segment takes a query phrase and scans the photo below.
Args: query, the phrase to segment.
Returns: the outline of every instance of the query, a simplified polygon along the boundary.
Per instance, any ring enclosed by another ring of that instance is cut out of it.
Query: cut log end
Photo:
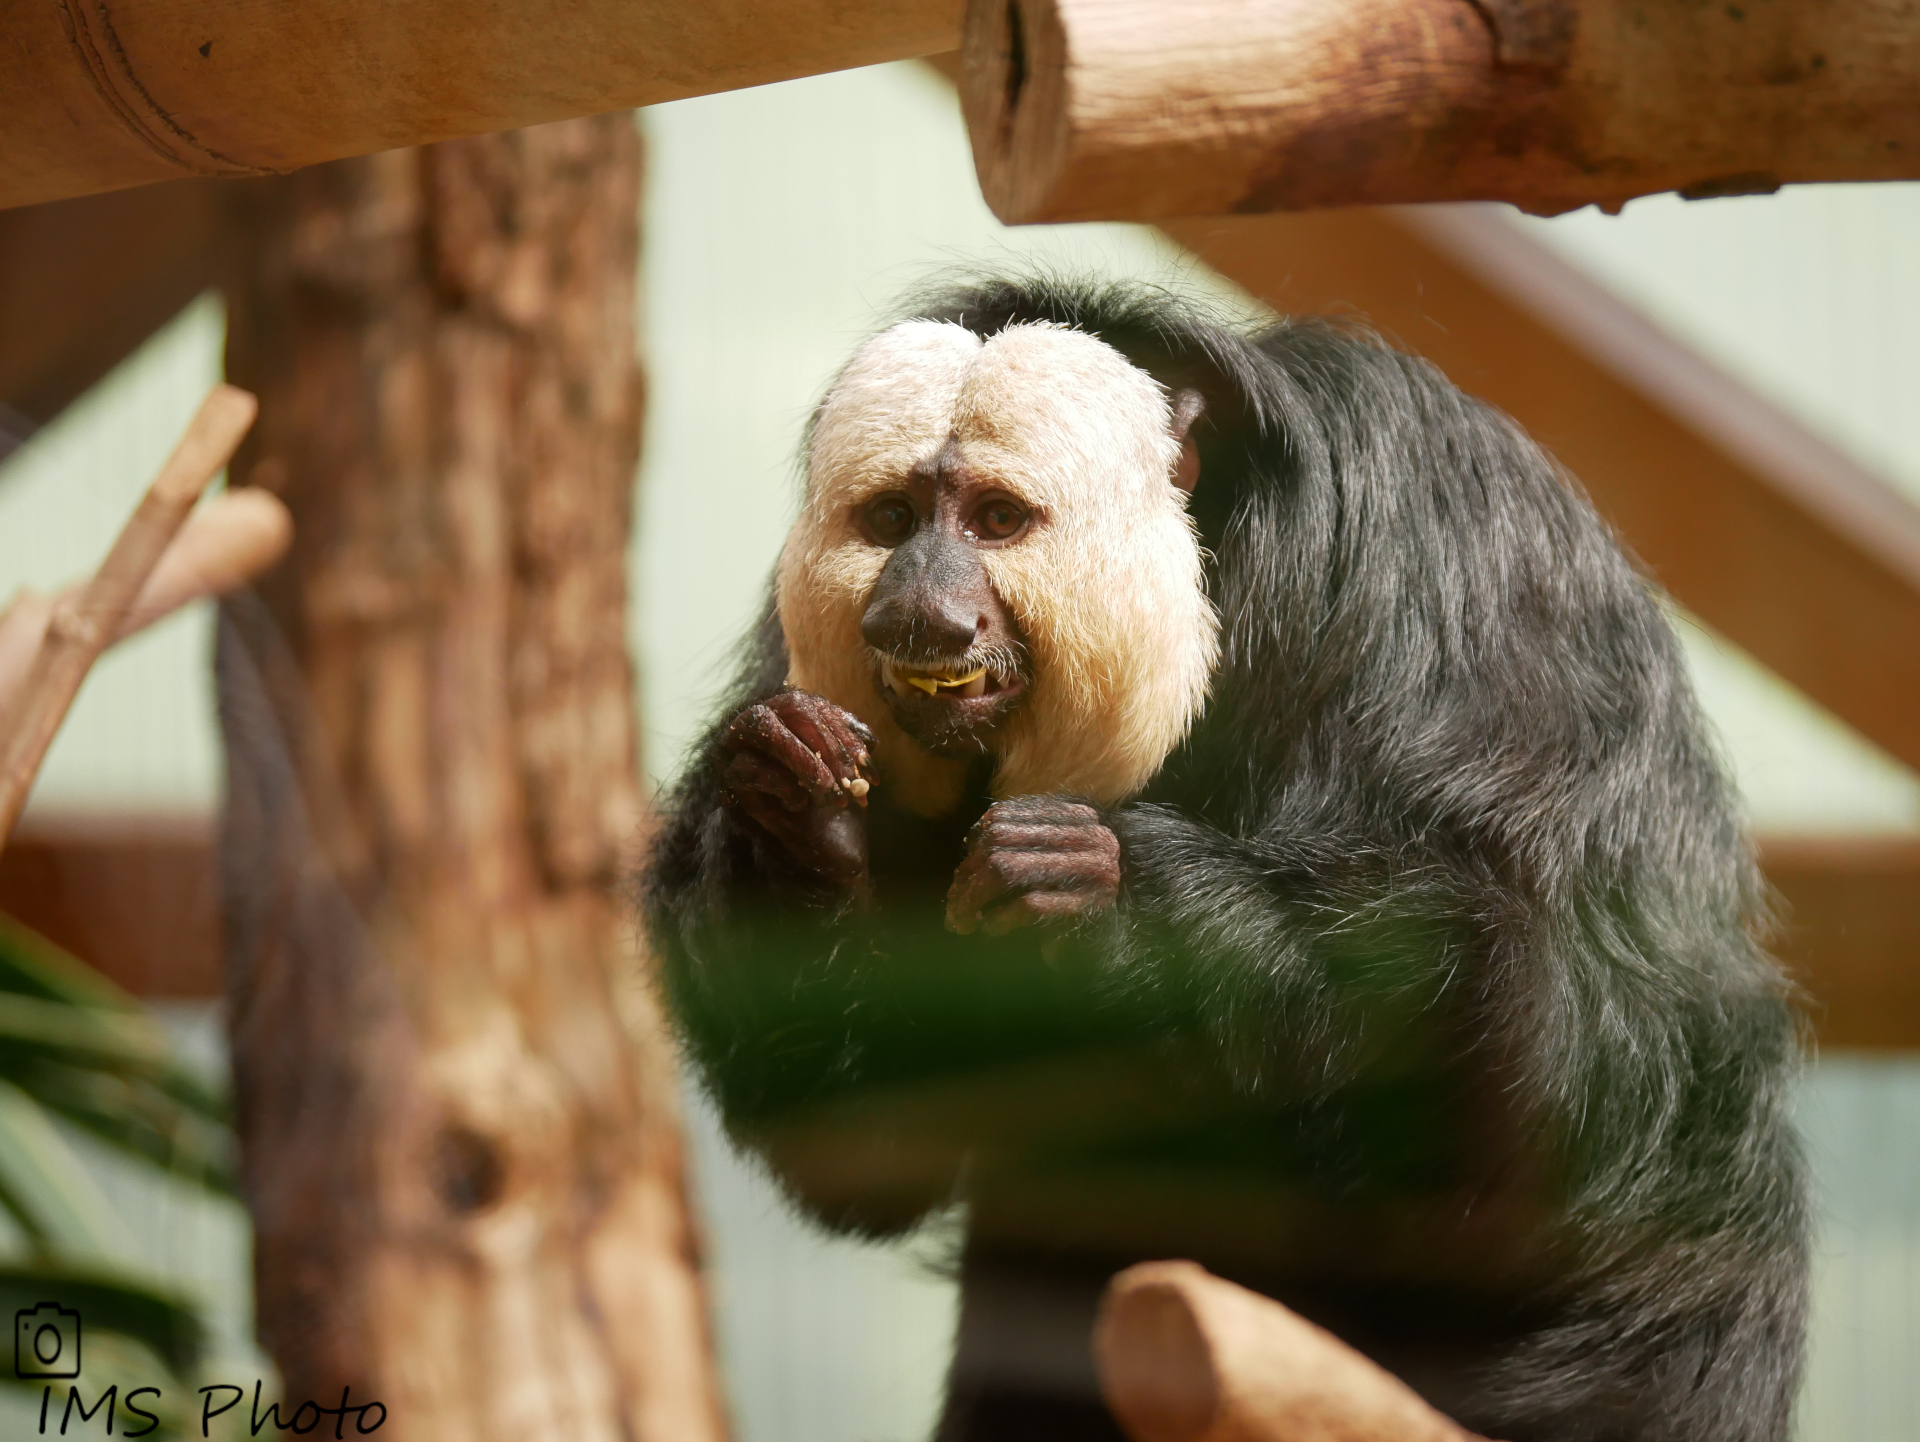
[[[963,32],[962,99],[983,196],[1007,223],[1131,220],[1428,201],[1502,200],[1549,215],[1590,203],[1613,209],[1636,196],[1671,190],[1691,198],[1763,192],[1786,182],[1911,178],[1920,173],[1920,116],[1910,99],[1920,81],[1920,46],[1909,33],[1892,34],[1871,4],[1847,0],[1822,8],[1659,7],[1642,13],[1620,0],[1196,0],[1151,6],[1135,0],[969,0]]]
[[[963,29],[961,98],[983,194],[997,216],[1010,224],[1040,217],[1065,161],[1065,95],[1067,63],[1065,37],[1053,6],[1022,0],[968,0]]]
[[[1185,1287],[1193,1277],[1206,1278],[1204,1270],[1189,1262],[1147,1264],[1122,1273],[1108,1290],[1096,1328],[1095,1346],[1107,1401],[1130,1435],[1142,1442],[1194,1442],[1206,1435],[1220,1414],[1220,1389],[1212,1352]]]
[[[1275,1301],[1212,1275],[1190,1261],[1139,1264],[1114,1277],[1103,1299],[1094,1334],[1095,1356],[1107,1404],[1134,1442],[1480,1442],[1383,1369]]]

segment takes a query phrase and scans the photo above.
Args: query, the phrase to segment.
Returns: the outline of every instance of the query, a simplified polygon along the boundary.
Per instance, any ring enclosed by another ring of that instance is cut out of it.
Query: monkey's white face
[[[876,660],[862,634],[861,621],[890,553],[859,520],[868,504],[931,468],[943,453],[1026,509],[1031,519],[1017,538],[979,552],[993,590],[1015,620],[1028,656],[1027,694],[988,741],[998,760],[993,788],[997,796],[1059,792],[1111,805],[1141,789],[1179,742],[1201,708],[1218,653],[1218,621],[1204,593],[1200,544],[1172,474],[1179,454],[1166,390],[1104,342],[1080,332],[1039,323],[1014,326],[984,341],[960,326],[922,320],[895,326],[865,345],[838,378],[820,415],[809,456],[806,502],[781,559],[776,598],[791,657],[790,684],[827,696],[876,729],[882,778],[903,803],[928,815],[944,812],[958,800],[964,764],[932,755],[900,729],[880,693]]]

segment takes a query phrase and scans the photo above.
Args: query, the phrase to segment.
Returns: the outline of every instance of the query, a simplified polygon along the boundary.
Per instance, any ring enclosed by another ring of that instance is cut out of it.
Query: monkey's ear
[[[1176,486],[1189,496],[1195,491],[1200,475],[1200,457],[1191,431],[1205,409],[1205,397],[1197,390],[1183,387],[1172,395],[1171,435],[1180,445],[1180,452],[1171,478]]]

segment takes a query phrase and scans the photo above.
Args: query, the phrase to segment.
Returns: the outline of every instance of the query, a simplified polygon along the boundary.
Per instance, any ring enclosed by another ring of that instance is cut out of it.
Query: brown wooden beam
[[[0,429],[9,410],[33,425],[44,424],[97,382],[215,280],[221,234],[220,188],[207,181],[187,181],[0,212],[0,409]]]
[[[1745,3],[1651,4],[1622,0],[969,0],[965,30],[964,106],[982,190],[994,212],[1007,222],[1152,219],[1344,205],[1494,198],[1545,214],[1672,189],[1693,196],[1763,193],[1790,182],[1920,177],[1920,33],[1910,0],[1752,0]]]
[[[1920,509],[1704,361],[1489,209],[1357,210],[1167,223],[1162,230],[1204,262],[1282,313],[1349,315],[1436,364],[1460,386],[1512,415],[1571,470],[1633,550],[1677,601],[1905,764],[1920,767]]]
[[[213,822],[207,815],[26,817],[0,859],[0,909],[91,965],[134,994],[151,999],[213,1000],[221,994]]]
[[[1806,991],[1815,1032],[1822,1046],[1879,1050],[1920,1048],[1920,840],[1909,838],[1802,838],[1774,838],[1763,845],[1763,863],[1781,901],[1780,929],[1774,948]]]
[[[326,160],[636,106],[930,53],[958,43],[959,0],[757,0],[751,4],[688,4],[670,0],[299,0],[90,0],[85,4],[0,0],[0,209],[191,175],[230,176],[286,171]]]

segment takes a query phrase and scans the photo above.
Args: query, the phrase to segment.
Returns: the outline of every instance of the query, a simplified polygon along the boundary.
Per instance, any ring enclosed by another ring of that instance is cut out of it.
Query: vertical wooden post
[[[289,1402],[382,1402],[388,1438],[516,1442],[704,1442],[722,1435],[666,1045],[644,988],[616,894],[640,818],[624,583],[640,394],[633,330],[640,154],[631,117],[621,113],[324,166],[248,186],[242,261],[230,287],[229,371],[261,395],[262,417],[238,474],[274,486],[295,514],[291,559],[223,615],[220,662],[230,777],[224,844],[229,1004],[262,1336],[282,1368]]]

